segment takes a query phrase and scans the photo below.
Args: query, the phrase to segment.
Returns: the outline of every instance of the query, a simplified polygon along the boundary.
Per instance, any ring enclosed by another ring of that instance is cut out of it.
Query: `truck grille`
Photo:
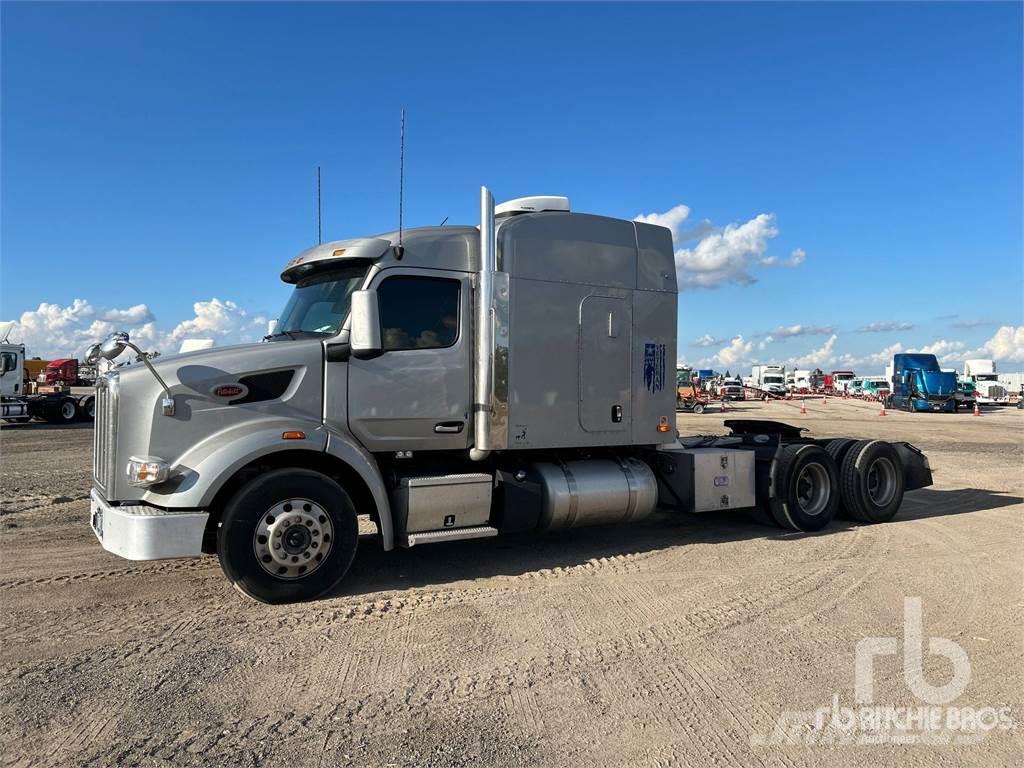
[[[117,399],[116,383],[112,384],[106,377],[102,376],[97,380],[95,407],[93,476],[96,486],[107,493],[112,492],[116,459],[115,454],[116,443],[115,438]]]

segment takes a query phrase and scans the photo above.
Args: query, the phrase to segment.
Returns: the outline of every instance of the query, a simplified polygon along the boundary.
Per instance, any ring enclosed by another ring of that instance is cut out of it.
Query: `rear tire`
[[[77,419],[79,411],[77,403],[73,400],[69,398],[64,398],[57,403],[49,406],[44,412],[44,417],[47,422],[55,424],[71,424]]]
[[[80,412],[80,418],[85,421],[91,422],[94,421],[95,411],[95,397],[89,396],[82,401]]]
[[[693,413],[698,414],[698,415],[704,413],[705,408],[703,404],[698,403],[693,406]]]
[[[887,522],[893,518],[901,505],[905,489],[902,465],[898,453],[892,445],[884,441],[863,440],[858,442],[848,450],[841,466],[841,488],[844,508],[851,518],[866,523],[876,523]]]
[[[217,552],[224,575],[244,594],[264,603],[287,603],[313,599],[333,589],[346,574],[354,558],[358,541],[358,523],[355,509],[348,494],[332,479],[311,470],[285,468],[270,471],[246,483],[226,504],[217,535]]]
[[[833,520],[839,503],[839,474],[834,460],[826,450],[814,444],[792,444],[784,446],[774,469],[775,496],[769,501],[769,510],[779,526],[783,528],[808,532],[821,530]]]
[[[840,480],[837,488],[841,489],[841,470],[846,455],[851,447],[857,443],[856,439],[848,438],[837,438],[829,441],[825,446],[825,449],[834,460]],[[848,519],[854,519],[846,508],[845,501],[840,493],[840,501],[837,511],[837,517]]]

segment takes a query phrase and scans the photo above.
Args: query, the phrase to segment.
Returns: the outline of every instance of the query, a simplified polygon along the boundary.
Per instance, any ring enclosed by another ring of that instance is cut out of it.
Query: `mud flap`
[[[904,479],[905,491],[931,486],[933,482],[931,468],[927,458],[917,447],[905,442],[893,442],[892,444],[899,456],[902,464]]]

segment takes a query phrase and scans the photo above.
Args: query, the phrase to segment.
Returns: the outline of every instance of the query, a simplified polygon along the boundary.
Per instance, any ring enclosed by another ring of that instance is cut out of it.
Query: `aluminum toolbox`
[[[681,447],[658,451],[657,472],[659,483],[659,503],[674,506],[682,506],[685,510],[698,513],[719,510],[747,508],[755,506],[755,451],[721,448],[685,448]]]
[[[391,500],[398,534],[441,530],[448,528],[461,528],[487,524],[490,513],[493,476],[481,473],[402,477],[392,494]]]

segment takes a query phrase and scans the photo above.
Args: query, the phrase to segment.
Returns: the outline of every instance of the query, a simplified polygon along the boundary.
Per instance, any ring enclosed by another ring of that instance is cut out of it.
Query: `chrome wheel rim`
[[[284,500],[274,505],[263,514],[254,532],[253,549],[257,560],[266,572],[280,579],[293,580],[307,577],[316,571],[326,559],[334,542],[334,532],[329,515],[320,505],[308,499],[297,498]]]
[[[816,516],[820,514],[827,508],[830,496],[831,482],[825,467],[815,461],[804,466],[797,477],[796,486],[796,499],[802,511],[809,516]]]
[[[867,493],[873,504],[879,507],[885,507],[892,501],[896,493],[897,479],[896,468],[890,459],[883,457],[875,460],[869,465],[866,479]]]

